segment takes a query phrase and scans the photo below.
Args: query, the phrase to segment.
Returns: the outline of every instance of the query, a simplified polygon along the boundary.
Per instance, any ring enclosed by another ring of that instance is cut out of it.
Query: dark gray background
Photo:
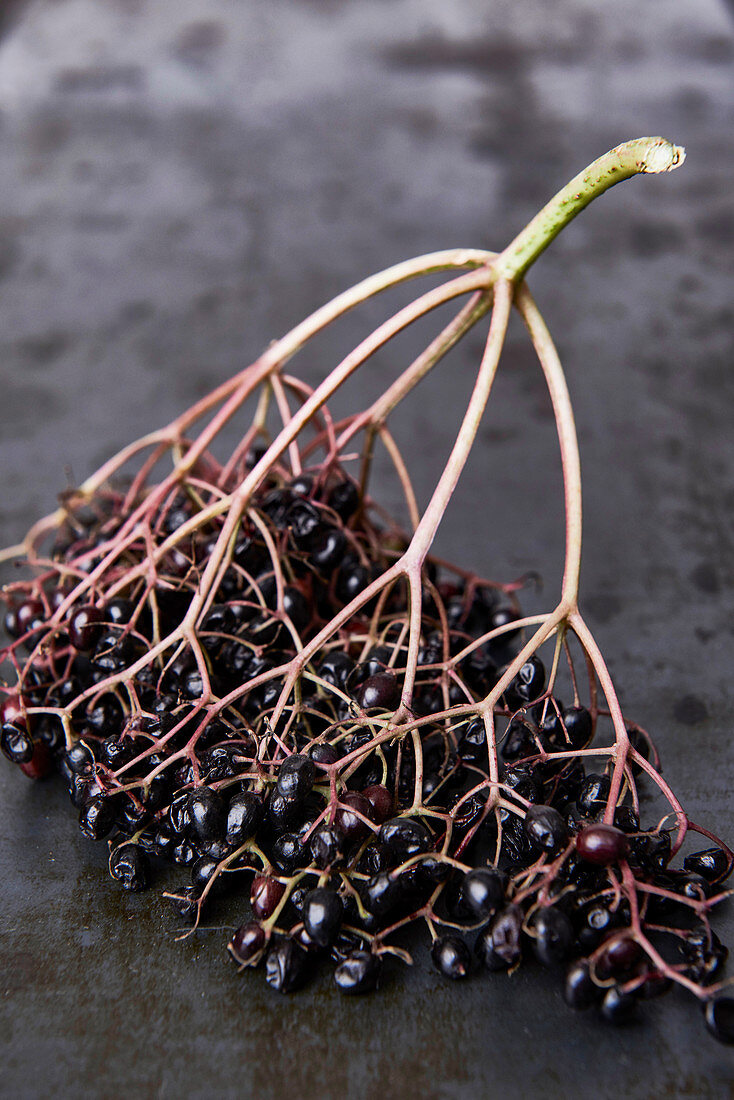
[[[730,9],[715,1],[514,0],[331,0],[47,0],[4,5],[0,57],[0,522],[3,543],[14,542],[68,481],[79,481],[114,449],[173,416],[330,296],[364,275],[413,254],[450,246],[502,247],[552,192],[592,158],[627,137],[659,132],[688,147],[688,161],[674,176],[626,182],[588,211],[539,263],[530,280],[564,357],[577,413],[585,478],[586,533],[582,601],[618,681],[626,710],[655,733],[671,780],[692,816],[734,838],[731,696],[734,606],[734,380],[732,334],[734,40]],[[704,1034],[695,1004],[675,997],[650,1006],[639,1030],[612,1031],[566,1010],[548,976],[534,971],[450,988],[426,968],[396,975],[379,996],[357,1003],[338,998],[325,981],[283,1000],[256,978],[237,980],[223,952],[221,929],[175,944],[175,923],[156,894],[124,898],[106,878],[103,851],[80,838],[64,795],[53,784],[32,785],[5,765],[0,770],[1,1089],[7,1096],[172,1096],[472,1097],[476,1096],[719,1097],[732,1094],[734,1059]],[[556,596],[563,538],[553,430],[539,372],[516,325],[490,414],[439,543],[444,552],[500,580],[540,568],[548,605]],[[472,338],[418,394],[397,424],[424,498],[450,440],[479,346]],[[375,305],[297,361],[311,382],[385,314]],[[414,345],[407,341],[369,366],[346,400],[349,408],[386,383]]]

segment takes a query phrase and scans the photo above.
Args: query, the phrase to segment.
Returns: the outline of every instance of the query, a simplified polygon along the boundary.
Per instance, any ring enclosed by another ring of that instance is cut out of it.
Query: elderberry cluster
[[[506,589],[424,562],[417,663],[408,689],[410,603],[408,586],[399,579],[376,594],[350,618],[338,618],[351,601],[388,570],[405,546],[391,528],[373,523],[355,482],[335,466],[293,476],[271,470],[229,536],[216,491],[201,477],[166,495],[108,488],[85,507],[69,507],[50,557],[33,579],[9,587],[5,629],[11,640],[0,656],[11,671],[1,705],[1,751],[31,777],[61,772],[87,838],[110,841],[109,873],[128,891],[143,890],[163,860],[186,868],[186,880],[168,895],[178,915],[193,922],[226,891],[249,900],[228,948],[240,966],[264,965],[267,982],[284,993],[298,988],[324,959],[332,959],[337,989],[354,995],[376,987],[386,956],[405,954],[392,937],[409,924],[429,929],[435,968],[449,979],[465,978],[471,970],[512,971],[529,954],[559,973],[566,1000],[574,1009],[598,1005],[605,1019],[619,1023],[671,986],[671,972],[703,989],[718,975],[727,953],[709,927],[708,911],[732,868],[728,852],[717,845],[687,856],[681,870],[671,867],[672,828],[643,828],[628,786],[609,814],[610,772],[603,755],[586,754],[598,731],[596,707],[560,701],[538,654],[529,657],[499,696],[489,720],[478,705],[499,682],[523,641],[518,604]],[[706,1000],[707,1026],[721,1039],[734,1038],[731,999]],[[658,760],[647,735],[630,725],[627,735],[642,760]]]

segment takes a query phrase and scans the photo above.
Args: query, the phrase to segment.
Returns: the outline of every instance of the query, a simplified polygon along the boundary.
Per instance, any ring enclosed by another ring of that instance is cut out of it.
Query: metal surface
[[[501,247],[558,185],[607,147],[639,133],[662,133],[687,147],[688,163],[673,176],[624,183],[583,215],[542,259],[529,280],[564,356],[581,436],[586,530],[582,599],[631,714],[656,736],[670,780],[692,816],[734,838],[731,688],[734,641],[734,386],[732,331],[734,41],[730,10],[712,0],[604,6],[582,0],[536,3],[424,0],[329,2],[60,0],[9,6],[0,43],[0,528],[3,544],[15,540],[67,482],[79,480],[118,446],[169,418],[331,295],[367,273],[413,254],[455,245]],[[175,922],[156,893],[126,898],[106,877],[104,849],[81,838],[66,798],[54,784],[32,785],[4,764],[0,769],[1,1092],[6,1096],[365,1097],[721,1097],[732,1093],[734,1057],[706,1036],[695,1005],[677,996],[649,1005],[639,1028],[616,1031],[566,1009],[550,976],[536,970],[449,986],[426,967],[394,972],[379,996],[345,1001],[323,980],[287,1000],[269,991],[259,974],[238,979],[225,954],[221,929],[174,943]],[[495,402],[441,538],[441,550],[501,580],[540,568],[548,604],[557,592],[562,538],[553,427],[541,380],[518,324],[512,333]],[[398,424],[425,495],[459,414],[456,390],[470,385],[474,338],[427,383]],[[382,315],[377,307],[351,319],[298,364],[309,381]],[[355,385],[354,402],[391,377],[391,355],[383,355]],[[718,921],[724,938],[734,930],[730,911]]]

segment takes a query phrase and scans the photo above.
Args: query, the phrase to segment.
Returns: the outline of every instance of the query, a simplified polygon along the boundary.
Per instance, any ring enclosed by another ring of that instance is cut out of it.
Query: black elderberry
[[[190,799],[191,792],[183,791],[176,795],[170,805],[168,812],[168,817],[171,827],[176,834],[185,834],[189,829],[191,822],[189,811]]]
[[[5,723],[0,733],[0,749],[9,761],[16,764],[27,764],[33,759],[34,751],[34,742],[27,730],[11,723]]]
[[[634,971],[643,956],[643,952],[636,940],[630,935],[616,935],[604,946],[596,960],[595,966],[598,977],[603,980],[613,979],[622,979]]]
[[[230,953],[239,964],[248,964],[253,962],[261,953],[265,947],[267,942],[265,931],[257,921],[250,921],[239,927],[235,932],[228,946]]]
[[[91,839],[96,840],[102,839],[108,835],[114,827],[116,822],[117,806],[114,798],[98,795],[93,797],[82,806],[79,817],[79,826],[84,835]]]
[[[366,588],[370,581],[370,575],[368,569],[357,562],[346,560],[339,569],[336,580],[336,595],[341,604],[348,604]]]
[[[372,877],[365,885],[363,891],[364,906],[376,917],[383,917],[389,915],[399,904],[403,898],[403,888],[399,877],[393,877],[389,872],[381,871]]]
[[[359,505],[359,492],[356,484],[350,480],[344,480],[333,487],[327,497],[327,503],[340,517],[346,523],[356,511]]]
[[[226,842],[231,847],[239,847],[255,833],[263,817],[263,803],[259,796],[250,791],[243,791],[234,795],[230,801],[226,819]]]
[[[272,848],[272,859],[274,864],[286,874],[292,874],[296,867],[300,866],[306,855],[307,850],[296,833],[284,833],[274,841]]]
[[[539,657],[533,654],[522,666],[506,691],[507,702],[511,709],[515,710],[532,702],[542,694],[545,684],[545,668]]]
[[[127,844],[113,850],[109,862],[110,875],[119,881],[123,888],[132,892],[138,892],[143,890],[149,885],[150,875],[150,867],[147,855],[139,846]]]
[[[464,909],[477,921],[481,921],[490,916],[504,903],[505,891],[505,876],[499,871],[493,868],[480,867],[466,873],[464,877],[459,892],[459,900]]]
[[[549,806],[543,805],[531,805],[527,810],[524,823],[525,833],[532,844],[538,849],[550,855],[557,853],[564,847],[568,839],[568,830],[564,820],[558,811]]]
[[[570,951],[575,938],[572,925],[567,915],[561,910],[555,907],[543,907],[536,912],[533,924],[535,935],[534,947],[536,956],[541,963],[548,967],[553,967],[565,961]]]
[[[370,676],[358,686],[355,692],[356,702],[367,711],[375,709],[384,710],[393,710],[400,700],[400,688],[395,674],[387,669]]]
[[[395,818],[382,824],[379,834],[379,843],[387,849],[396,863],[402,863],[414,856],[430,851],[434,845],[426,827],[421,822],[408,818]]]
[[[458,752],[462,759],[468,763],[480,764],[487,760],[487,747],[486,728],[483,719],[474,719],[464,730],[458,742]]]
[[[690,854],[685,857],[683,866],[685,870],[700,876],[710,883],[718,883],[725,879],[732,868],[729,858],[723,849],[716,847],[712,847]]]
[[[285,893],[285,886],[275,878],[267,875],[256,875],[252,883],[250,897],[253,914],[259,919],[265,920],[273,914]]]
[[[350,995],[371,992],[377,984],[381,970],[381,961],[379,957],[367,951],[361,950],[355,950],[348,954],[335,970],[334,979],[336,986],[340,992]]]
[[[707,1001],[704,1007],[704,1015],[706,1026],[712,1036],[722,1043],[729,1044],[734,1044],[734,998],[727,996],[718,996]]]
[[[101,625],[106,617],[105,613],[93,605],[85,605],[74,611],[67,627],[68,638],[72,646],[81,651],[91,651],[95,646],[103,630]]]
[[[219,792],[211,788],[202,787],[189,795],[188,809],[189,829],[195,841],[201,845],[207,845],[222,839],[224,835],[226,824],[226,808],[222,797]]]
[[[321,516],[321,512],[311,503],[302,499],[296,499],[287,511],[286,520],[293,541],[299,549],[308,549],[317,534],[320,534],[323,528]]]
[[[317,766],[322,767],[327,767],[337,762],[340,758],[341,754],[338,747],[327,743],[319,743],[312,746],[309,752],[310,757]]]
[[[345,653],[337,649],[327,654],[321,661],[317,669],[318,675],[327,683],[342,690],[346,688],[347,680],[354,667],[354,661]]]
[[[582,959],[571,964],[566,973],[564,985],[564,999],[571,1008],[578,1010],[583,1010],[591,1007],[599,1002],[603,994],[604,990],[593,981],[588,962]]]
[[[489,927],[480,932],[475,945],[475,953],[486,968],[493,971],[508,969],[520,960],[521,952],[522,915],[516,907],[511,905],[502,910],[493,920]]]
[[[305,928],[312,941],[320,947],[325,947],[330,944],[336,935],[343,916],[344,909],[341,897],[334,890],[323,887],[316,887],[307,893],[303,902],[302,916]]]
[[[343,558],[346,545],[346,539],[343,533],[335,528],[329,528],[324,531],[313,540],[310,550],[310,562],[316,571],[326,575],[332,573]]]
[[[284,798],[298,802],[303,801],[312,789],[316,772],[314,763],[309,757],[298,754],[293,754],[285,759],[280,766],[277,781],[277,790]]]
[[[172,853],[175,861],[184,866],[189,866],[195,862],[201,854],[195,846],[187,840],[180,840],[175,846]]]
[[[193,863],[191,869],[191,876],[192,886],[201,894],[206,887],[215,876],[217,872],[219,865],[217,860],[208,855],[202,856]],[[220,880],[218,878],[217,886]]]
[[[301,812],[302,803],[284,795],[278,790],[274,788],[268,801],[267,813],[269,823],[276,834],[282,834],[296,822]]]
[[[306,975],[307,953],[291,939],[279,939],[271,947],[266,959],[266,980],[272,988],[282,993],[289,993],[297,989],[304,981]]]
[[[633,1021],[637,1011],[637,999],[635,995],[616,986],[612,986],[605,992],[601,1005],[601,1012],[604,1019],[608,1022],[615,1025],[623,1025]]]
[[[335,817],[335,823],[345,836],[348,844],[356,842],[364,837],[369,831],[369,827],[363,819],[371,820],[373,812],[371,804],[363,795],[357,792],[348,792],[341,797]]]
[[[169,899],[175,911],[184,919],[192,922],[195,921],[199,908],[199,895],[196,889],[191,886],[186,886],[178,890],[177,895],[169,895]]]
[[[390,816],[393,810],[393,796],[386,786],[380,783],[374,783],[362,789],[362,795],[368,802],[373,810],[369,816],[372,820],[379,824],[384,823]]]
[[[312,857],[317,867],[323,869],[338,861],[343,854],[345,846],[345,837],[341,830],[334,825],[323,823],[312,832],[309,844]]]
[[[538,732],[536,728],[523,718],[516,716],[509,723],[505,739],[502,746],[502,754],[504,759],[511,762],[535,755],[540,751],[537,740]]]
[[[468,947],[462,938],[454,934],[447,934],[436,939],[432,946],[431,955],[435,968],[445,977],[455,980],[467,977],[471,968],[471,955]]]
[[[609,777],[601,774],[593,774],[588,776],[582,785],[577,796],[577,804],[581,812],[591,817],[604,811],[611,786]]]

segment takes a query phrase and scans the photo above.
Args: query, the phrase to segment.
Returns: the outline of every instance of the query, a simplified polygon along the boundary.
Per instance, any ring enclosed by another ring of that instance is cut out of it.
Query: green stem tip
[[[641,137],[627,142],[605,153],[575,177],[552,198],[501,254],[493,266],[498,275],[516,282],[520,281],[530,266],[569,222],[594,199],[618,182],[640,173],[659,173],[672,171],[685,161],[685,150],[661,137]]]

